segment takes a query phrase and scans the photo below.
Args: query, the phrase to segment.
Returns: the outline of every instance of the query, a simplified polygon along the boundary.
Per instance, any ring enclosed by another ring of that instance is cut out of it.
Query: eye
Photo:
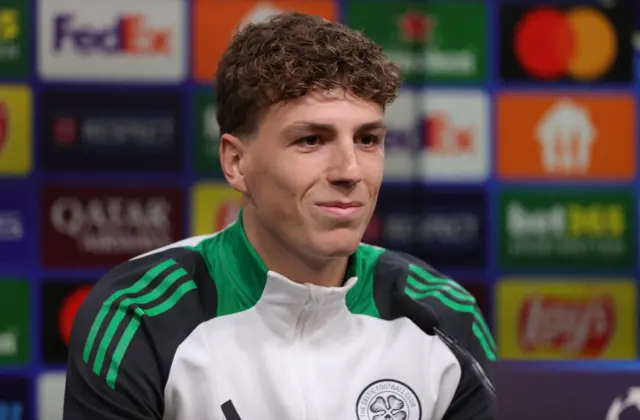
[[[364,135],[359,139],[359,143],[367,147],[376,146],[380,144],[381,142],[381,138],[377,136],[373,135]]]
[[[296,141],[297,144],[302,146],[305,147],[314,147],[318,146],[321,142],[320,136],[314,135],[313,136],[309,136],[301,138]]]

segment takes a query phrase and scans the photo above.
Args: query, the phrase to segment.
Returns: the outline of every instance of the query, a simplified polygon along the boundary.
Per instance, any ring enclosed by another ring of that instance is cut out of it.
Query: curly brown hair
[[[316,16],[292,12],[279,14],[262,23],[249,24],[237,33],[220,60],[214,81],[218,105],[217,117],[221,132],[241,136],[249,136],[257,131],[259,121],[264,112],[274,103],[298,98],[315,89],[328,90],[334,88],[341,88],[359,98],[373,101],[385,108],[395,99],[401,83],[400,69],[384,55],[381,47],[367,38],[361,33],[345,26]]]

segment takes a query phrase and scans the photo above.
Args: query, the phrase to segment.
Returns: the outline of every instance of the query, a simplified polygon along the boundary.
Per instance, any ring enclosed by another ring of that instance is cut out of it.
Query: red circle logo
[[[72,325],[76,314],[82,303],[92,289],[92,286],[81,286],[75,290],[64,299],[58,314],[58,327],[60,336],[64,344],[68,346],[71,333]]]
[[[59,117],[54,121],[54,125],[53,130],[55,140],[58,144],[69,145],[76,141],[78,128],[75,119],[72,117]]]

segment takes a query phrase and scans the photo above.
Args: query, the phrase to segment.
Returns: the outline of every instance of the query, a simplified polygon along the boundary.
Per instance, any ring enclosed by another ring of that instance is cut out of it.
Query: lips
[[[350,202],[336,201],[332,201],[334,202],[326,202],[318,203],[318,206],[335,208],[344,209],[355,208],[363,206],[363,203],[354,201]]]
[[[363,203],[354,201],[333,201],[331,202],[326,202],[318,203],[317,207],[325,216],[336,219],[349,220],[354,220],[360,217],[363,211],[364,206]]]

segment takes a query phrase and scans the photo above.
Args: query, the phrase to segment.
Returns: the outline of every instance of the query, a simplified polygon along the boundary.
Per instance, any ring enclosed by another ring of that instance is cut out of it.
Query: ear
[[[221,137],[219,150],[221,166],[224,175],[228,183],[236,190],[242,193],[246,192],[247,188],[241,164],[242,160],[245,156],[245,151],[246,145],[237,137],[230,134],[223,134]]]

